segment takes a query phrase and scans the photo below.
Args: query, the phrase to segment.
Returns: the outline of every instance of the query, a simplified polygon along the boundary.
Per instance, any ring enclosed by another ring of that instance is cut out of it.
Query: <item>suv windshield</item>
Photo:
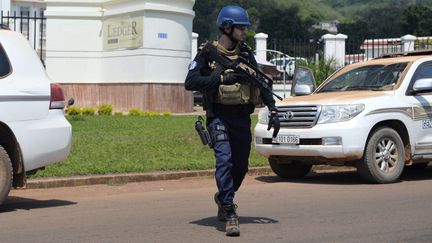
[[[357,68],[347,72],[331,80],[316,92],[318,93],[327,92],[335,92],[357,90],[392,90],[394,85],[396,84],[400,76],[403,72],[408,64],[409,63],[395,63],[397,64],[385,65],[370,65]]]

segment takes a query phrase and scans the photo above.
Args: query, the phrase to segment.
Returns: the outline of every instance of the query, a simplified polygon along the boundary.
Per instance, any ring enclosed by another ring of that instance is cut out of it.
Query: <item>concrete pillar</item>
[[[193,32],[192,35],[192,46],[191,59],[193,60],[195,57],[197,53],[198,45],[198,40],[199,34]]]
[[[0,0],[0,10],[4,12],[4,15],[7,15],[8,11],[11,11],[11,0]]]
[[[335,35],[331,34],[327,34],[321,37],[324,39],[325,48],[324,46],[324,57],[326,61],[329,60],[334,60],[334,63],[336,67],[341,67],[345,65],[345,42],[348,37],[346,35],[340,34]]]
[[[406,35],[402,37],[401,38],[402,50],[400,51],[404,52],[413,51],[415,50],[415,42],[417,38],[418,37],[416,37],[412,35]]]
[[[255,35],[256,45],[256,53],[257,59],[262,60],[267,60],[267,41],[268,35],[264,33],[259,33]]]

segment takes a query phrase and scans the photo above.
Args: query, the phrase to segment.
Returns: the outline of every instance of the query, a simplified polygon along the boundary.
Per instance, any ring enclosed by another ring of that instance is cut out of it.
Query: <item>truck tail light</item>
[[[65,100],[63,92],[61,87],[60,84],[51,84],[51,90],[50,105],[50,109],[64,109],[65,105]]]

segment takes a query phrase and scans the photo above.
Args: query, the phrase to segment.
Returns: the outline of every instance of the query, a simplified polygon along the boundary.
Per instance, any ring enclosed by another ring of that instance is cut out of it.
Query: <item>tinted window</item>
[[[333,79],[326,84],[319,92],[329,92],[353,90],[383,90],[392,89],[405,69],[408,63],[396,63],[398,64],[384,65],[372,65],[360,67],[352,70]]]
[[[11,68],[9,60],[2,46],[0,44],[0,78],[7,76],[11,71]]]
[[[413,78],[414,80],[415,81],[419,79],[428,78],[432,78],[432,64],[431,62],[427,62],[419,66],[419,67],[416,71]]]

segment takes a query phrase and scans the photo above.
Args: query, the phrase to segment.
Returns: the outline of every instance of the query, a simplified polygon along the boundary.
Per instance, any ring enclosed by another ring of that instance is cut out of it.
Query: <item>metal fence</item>
[[[276,69],[283,74],[278,77],[274,77],[275,81],[282,80],[289,80],[292,76],[296,66],[299,65],[307,65],[316,62],[323,53],[323,41],[310,40],[284,39],[271,39],[268,41],[267,52],[267,58],[272,64],[276,65]]]
[[[287,56],[304,60],[306,60],[309,62],[314,62],[316,58],[316,54],[323,50],[323,41],[310,40],[284,39],[271,39],[268,43],[268,49],[273,50]],[[270,52],[268,57],[271,61],[272,54]]]
[[[388,38],[384,39],[374,39],[358,40],[348,39],[346,43],[346,53],[345,60],[346,64],[348,64],[370,60],[374,58],[389,54],[401,52],[404,50],[403,44],[400,38]],[[414,43],[413,41],[413,46],[406,46],[410,50],[428,50],[432,49],[432,38],[426,37],[418,37]]]
[[[15,12],[11,13],[9,12],[5,13],[1,10],[0,17],[0,23],[3,28],[7,28],[14,31],[22,33],[29,41],[38,54],[41,60],[44,61],[46,56],[45,50],[46,42],[46,19],[43,14],[43,12],[35,12],[32,14],[29,12]]]

